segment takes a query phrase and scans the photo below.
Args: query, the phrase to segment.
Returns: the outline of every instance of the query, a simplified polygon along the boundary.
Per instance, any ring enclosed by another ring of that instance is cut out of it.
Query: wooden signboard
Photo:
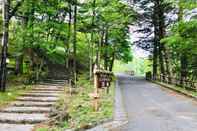
[[[89,94],[90,97],[93,98],[93,106],[95,111],[98,111],[99,107],[99,97],[100,99],[99,89],[103,89],[107,88],[107,93],[109,93],[109,89],[111,81],[112,81],[113,73],[108,71],[102,70],[100,70],[94,69],[94,85],[95,89],[94,93]]]
[[[112,80],[113,73],[112,73],[108,71],[96,71],[95,74],[97,78],[97,82],[98,84],[97,88],[101,88],[110,87],[110,84]]]
[[[98,75],[99,88],[109,87],[110,85],[111,79],[112,81],[111,75],[107,74],[102,74],[102,73]]]

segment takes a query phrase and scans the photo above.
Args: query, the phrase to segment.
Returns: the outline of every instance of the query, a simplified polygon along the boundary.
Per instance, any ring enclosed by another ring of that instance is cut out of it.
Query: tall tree
[[[76,55],[77,51],[77,4],[78,4],[77,0],[74,0],[74,20],[73,27],[74,25],[73,30],[73,69],[74,83],[76,87],[77,81],[77,69],[76,65],[77,57],[76,59],[77,53]]]
[[[171,5],[172,4],[168,2],[170,1],[162,0],[141,0],[139,1],[134,1],[137,2],[137,9],[139,10],[143,10],[143,12],[139,14],[137,26],[140,28],[135,31],[145,34],[142,36],[144,37],[140,37],[138,41],[135,42],[138,46],[142,48],[151,52],[152,52],[153,56],[153,70],[152,68],[153,74],[153,79],[156,79],[156,77],[159,72],[163,74],[167,74],[170,75],[168,57],[167,53],[166,48],[163,43],[159,41],[166,36],[166,30],[168,26],[170,21],[168,19],[166,15],[167,14],[172,10]]]
[[[1,91],[5,91],[6,83],[6,78],[7,70],[6,65],[7,53],[8,47],[9,31],[9,15],[10,1],[8,0],[3,0],[3,14],[2,12],[3,16],[3,33],[2,48],[1,60],[0,73],[0,89]]]
[[[174,2],[176,13],[175,13],[178,17],[177,21],[176,22],[172,27],[168,37],[167,37],[162,40],[166,45],[169,49],[171,53],[172,58],[171,59],[172,63],[171,67],[175,75],[180,78],[180,85],[181,85],[185,84],[182,82],[186,79],[188,79],[194,76],[195,72],[195,67],[191,67],[191,63],[192,59],[189,58],[195,58],[196,54],[192,52],[197,49],[194,47],[193,46],[193,41],[195,36],[194,36],[189,33],[186,33],[189,35],[185,36],[184,32],[185,33],[190,30],[194,31],[195,33],[195,20],[190,20],[192,19],[185,21],[184,19],[187,15],[187,14],[183,12],[187,12],[192,9],[197,7],[197,2],[192,0],[186,0],[188,1],[182,0],[177,1]],[[187,11],[185,10],[186,8],[187,10]],[[187,42],[190,41],[190,43]],[[187,22],[190,21],[192,22]]]
[[[14,7],[12,8],[11,9],[11,4],[10,0],[4,0],[2,1],[3,5],[3,32],[2,49],[1,59],[0,72],[0,90],[4,92],[6,88],[6,84],[7,70],[6,60],[7,60],[8,45],[9,37],[9,24],[10,20],[15,14],[18,9],[22,4],[24,1],[25,0],[17,1],[18,2],[13,1],[11,1],[16,3]]]

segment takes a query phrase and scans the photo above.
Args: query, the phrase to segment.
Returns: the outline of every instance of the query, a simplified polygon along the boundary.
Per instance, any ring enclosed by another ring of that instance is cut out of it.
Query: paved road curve
[[[119,74],[118,77],[118,82],[123,94],[123,99],[125,106],[126,110],[128,114],[129,123],[120,130],[123,131],[197,131],[197,103],[191,99],[181,95],[169,90],[162,88],[159,86],[146,81],[142,78],[138,77],[131,77],[127,75]]]

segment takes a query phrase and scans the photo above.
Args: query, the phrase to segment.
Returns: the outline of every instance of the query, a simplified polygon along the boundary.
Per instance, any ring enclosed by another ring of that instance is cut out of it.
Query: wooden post
[[[94,68],[94,72],[93,70],[94,76],[94,93],[92,94],[93,100],[93,106],[95,111],[98,111],[99,107],[99,77],[96,71],[97,71],[97,67],[95,64]]]
[[[110,87],[109,79],[105,84],[107,87],[107,94],[109,94],[109,85]],[[107,79],[111,78],[110,77],[109,73],[107,76]]]
[[[160,82],[162,82],[162,75],[160,73]]]
[[[93,98],[93,103],[94,109],[96,112],[99,108],[99,104],[100,104],[99,100],[100,96],[100,90],[98,89],[106,89],[107,93],[109,93],[109,88],[111,80],[111,76],[114,74],[108,71],[102,70],[97,70],[97,68],[96,64],[93,71],[94,75],[94,93],[89,94],[90,97]],[[106,88],[107,86],[107,90]]]
[[[107,94],[109,94],[109,85],[107,85]],[[109,84],[108,81],[107,84]]]
[[[94,73],[94,83],[95,93],[98,94],[100,92],[98,91],[99,85],[98,78],[98,74]]]
[[[166,81],[168,85],[169,83],[169,78],[167,74],[166,76]]]
[[[99,103],[100,105],[99,100],[100,99],[95,98],[94,97],[93,102],[94,111],[98,111],[99,109]]]
[[[96,71],[97,70],[97,66],[95,64],[94,69],[94,82],[95,94],[99,95],[98,94],[98,90],[99,86],[98,81],[98,75]]]
[[[72,79],[69,79],[69,83],[70,95],[72,95]]]

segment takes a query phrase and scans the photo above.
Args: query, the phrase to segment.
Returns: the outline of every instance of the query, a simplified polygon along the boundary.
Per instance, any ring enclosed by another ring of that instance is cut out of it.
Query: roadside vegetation
[[[179,1],[173,0],[140,0],[135,2],[138,9],[145,10],[141,14],[137,21],[138,28],[134,31],[144,34],[144,36],[139,38],[138,40],[134,42],[138,46],[142,48],[147,51],[151,52],[150,57],[151,62],[152,60],[152,73],[153,79],[157,79],[160,74],[170,77],[175,77],[181,80],[180,83],[183,83],[184,80],[188,80],[195,81],[197,80],[197,63],[196,65],[197,59],[197,47],[196,43],[197,39],[197,25],[196,14],[197,2],[194,0],[177,0]]]
[[[0,19],[3,26],[1,31],[3,40],[1,48],[0,85],[1,92],[6,92],[7,79],[9,79],[9,74],[7,74],[7,70],[15,75],[21,75],[26,74],[27,78],[33,83],[43,79],[43,77],[59,78],[65,76],[73,80],[75,86],[77,86],[78,76],[82,71],[89,72],[89,80],[93,79],[93,68],[95,64],[100,69],[112,71],[114,65],[114,61],[117,60],[127,62],[132,60],[131,45],[129,38],[129,25],[135,21],[136,14],[131,6],[126,3],[119,0],[105,1],[107,0],[87,0],[83,1],[73,0],[69,1],[61,0],[39,1],[31,0],[19,0],[5,1],[3,3],[4,10],[1,12],[4,17]],[[14,65],[10,69],[10,65]]]
[[[48,79],[61,80],[65,80],[70,81],[70,85],[67,86],[65,94],[52,112],[51,117],[51,122],[48,121],[47,128],[41,128],[37,130],[43,131],[51,129],[58,130],[66,128],[73,128],[77,129],[84,128],[88,128],[103,120],[112,118],[113,110],[114,84],[111,85],[109,95],[103,90],[100,92],[99,107],[96,112],[92,106],[92,99],[89,93],[93,93],[94,69],[110,72],[129,71],[134,71],[134,75],[143,75],[148,71],[153,80],[158,80],[161,74],[166,77],[175,77],[180,80],[179,84],[184,85],[184,80],[189,80],[193,82],[197,82],[197,21],[195,11],[197,7],[197,0],[112,0],[2,0],[2,4],[0,22],[0,37],[2,41],[0,45],[0,107],[6,105],[15,99],[21,93],[26,91],[35,84]],[[133,53],[134,45],[148,52],[149,56],[146,58],[136,57]],[[136,37],[133,33],[138,33],[139,38],[135,41],[131,41],[131,37]]]
[[[29,85],[29,84],[27,85],[23,83],[24,80],[23,79],[25,78],[22,77],[18,78],[12,78],[11,82],[10,80],[8,86],[9,87],[6,92],[7,93],[1,92],[0,93],[0,108],[6,108],[4,107],[8,105],[12,102],[18,97],[22,94],[32,89],[33,85]]]
[[[157,81],[154,83],[161,85],[163,87],[165,87],[173,90],[177,92],[185,95],[193,98],[197,98],[197,94],[196,90],[192,90],[189,88],[184,88],[180,86],[174,85],[169,84],[158,81]]]
[[[6,93],[0,93],[0,108],[3,108],[4,107],[13,101],[19,96],[23,93],[24,93],[32,88],[31,87],[29,84],[29,86],[25,85],[21,85],[15,86],[17,85],[13,85],[9,87],[11,88],[9,89],[8,89]]]
[[[80,79],[78,85],[79,87],[73,91],[72,96],[69,87],[66,87],[65,94],[61,96],[61,97],[60,101],[56,104],[55,111],[51,113],[51,117],[52,121],[51,121],[45,125],[44,124],[39,126],[36,130],[37,131],[45,131],[52,130],[56,131],[68,129],[83,130],[91,128],[95,126],[104,122],[111,121],[113,117],[114,103],[114,84],[113,82],[109,89],[109,93],[107,93],[107,89],[100,89],[100,99],[96,100],[89,95],[94,92],[93,84],[88,81],[88,75],[83,75],[79,77]],[[98,102],[98,110],[95,110],[95,106],[96,102]]]
[[[50,115],[51,120],[48,123],[49,128],[41,128],[37,130],[49,130],[51,129],[58,130],[66,128],[83,129],[89,128],[106,120],[112,119],[113,115],[114,86],[113,81],[108,94],[103,88],[99,93],[100,97],[98,100],[99,102],[98,110],[94,109],[94,101],[90,94],[94,92],[93,80],[94,82],[93,69],[96,68],[102,71],[112,72],[115,60],[121,61],[125,63],[132,61],[132,53],[131,49],[132,45],[130,41],[129,27],[135,20],[137,15],[132,6],[127,3],[120,0],[87,0],[83,1],[73,0],[19,0],[2,0],[2,6],[3,10],[1,10],[2,17],[0,23],[4,27],[0,30],[2,38],[0,61],[0,88],[2,100],[2,105],[9,103],[14,100],[22,93],[28,89],[26,85],[35,85],[40,82],[51,79],[58,80],[68,80],[72,83],[66,87],[66,91]],[[16,79],[21,79],[19,86],[16,82],[11,83]],[[69,93],[72,89],[72,95]]]
[[[144,76],[146,72],[147,72],[151,71],[151,67],[152,63],[151,62],[148,58],[144,57],[142,57],[136,56],[138,57],[134,57],[132,61],[132,62],[125,63],[120,61],[115,61],[115,62],[114,66],[115,65],[113,69],[114,72],[118,73],[123,72],[121,73],[125,73],[133,71],[134,73],[134,75],[139,76]]]

